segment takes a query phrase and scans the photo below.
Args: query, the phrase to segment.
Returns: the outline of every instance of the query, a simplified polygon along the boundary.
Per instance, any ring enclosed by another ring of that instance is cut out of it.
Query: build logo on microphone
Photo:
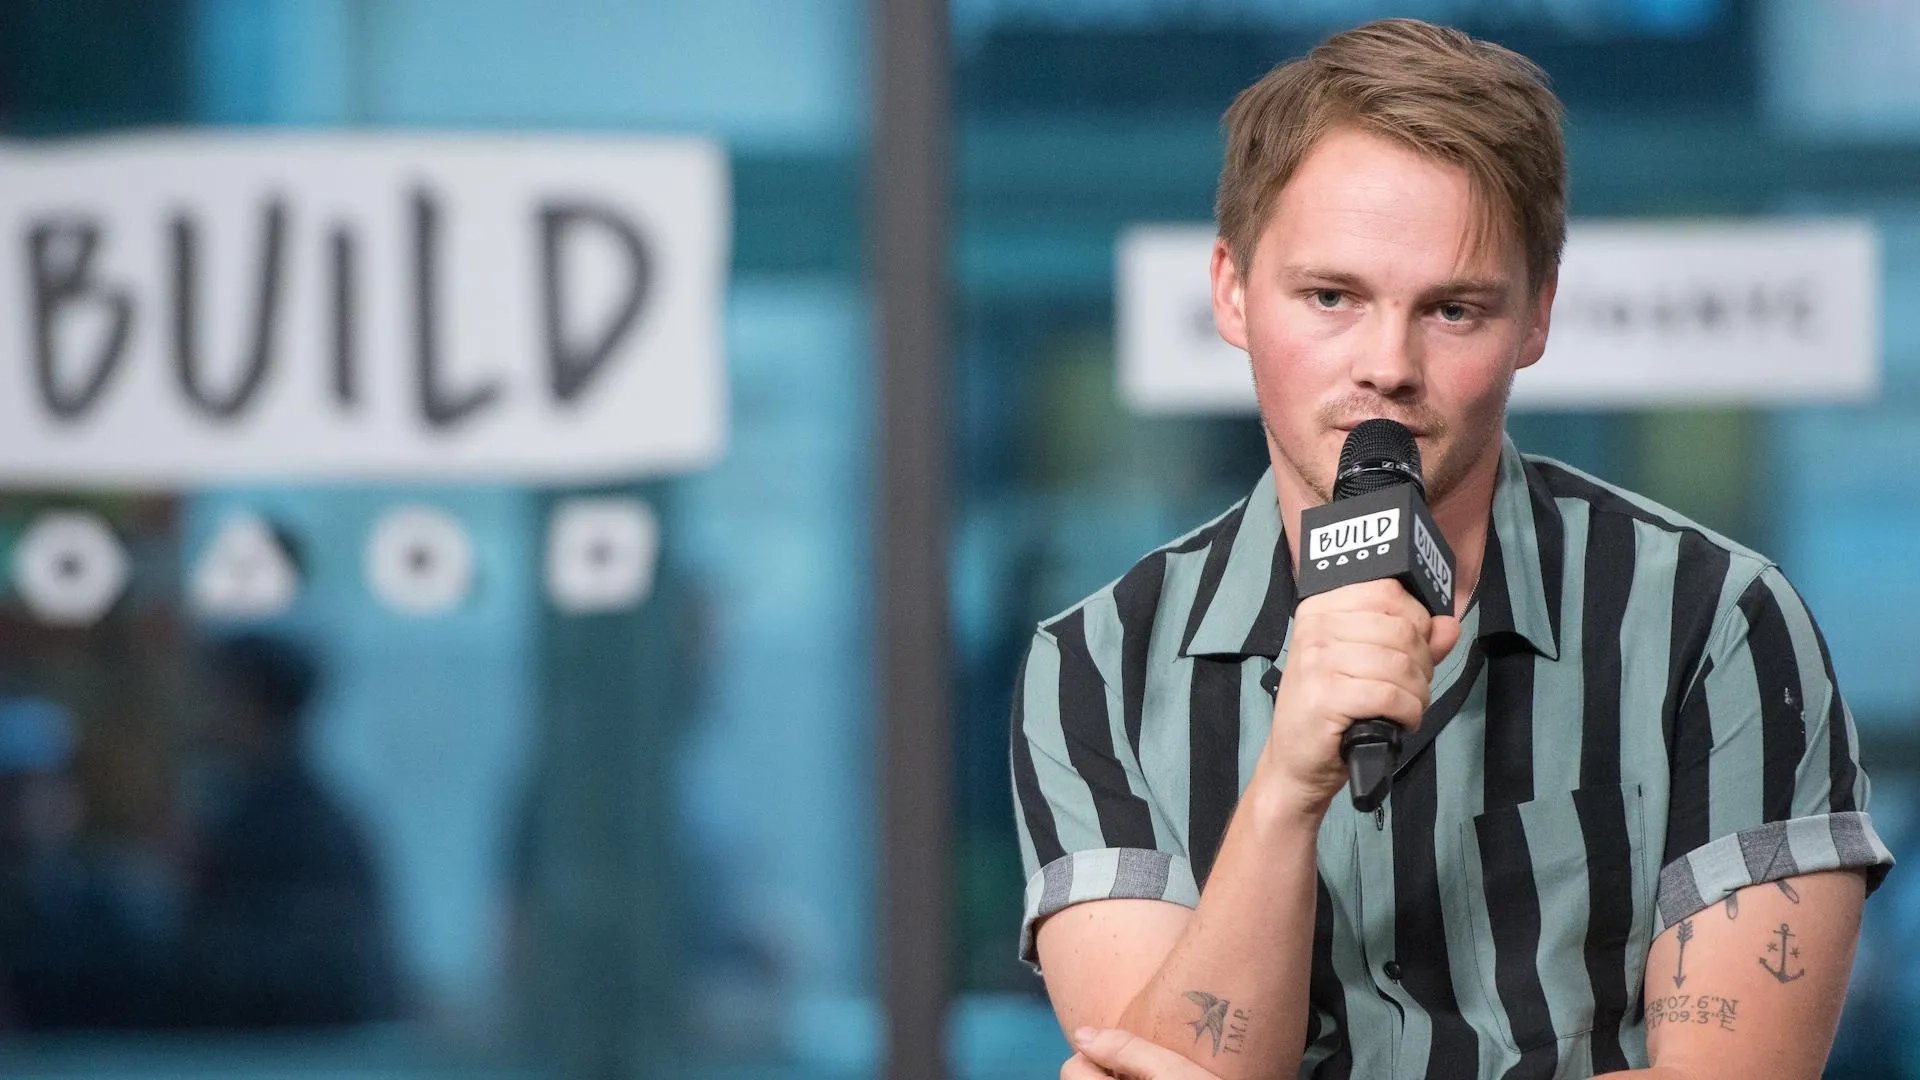
[[[1314,528],[1309,535],[1308,550],[1318,569],[1326,569],[1331,565],[1344,565],[1353,560],[1365,560],[1370,554],[1387,555],[1391,549],[1391,542],[1399,537],[1399,510],[1395,508],[1365,514]]]
[[[1423,521],[1416,514],[1413,525],[1413,541],[1415,555],[1430,581],[1436,586],[1439,596],[1450,599],[1453,594],[1453,570],[1446,557],[1442,555]]]

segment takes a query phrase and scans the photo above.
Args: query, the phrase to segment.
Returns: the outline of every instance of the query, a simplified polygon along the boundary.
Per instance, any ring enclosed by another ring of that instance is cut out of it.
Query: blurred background
[[[876,1077],[885,1059],[880,721],[876,692],[875,492],[882,479],[871,242],[875,9],[846,0],[0,0],[0,152],[120,133],[256,130],[699,136],[721,148],[730,180],[723,352],[729,414],[724,451],[703,467],[589,483],[333,479],[144,486],[18,484],[0,494],[0,1066],[8,1076]],[[1857,217],[1878,233],[1881,283],[1878,393],[1852,404],[1529,410],[1512,417],[1515,441],[1634,488],[1777,558],[1820,616],[1865,744],[1878,829],[1903,862],[1920,857],[1920,681],[1913,613],[1920,605],[1920,193],[1920,3],[1875,0],[947,0],[948,310],[945,548],[946,696],[927,711],[950,719],[943,975],[948,1062],[956,1077],[1052,1077],[1067,1052],[1036,979],[1015,958],[1022,884],[1006,766],[1007,696],[1031,627],[1242,495],[1266,463],[1250,416],[1143,414],[1125,405],[1116,379],[1115,240],[1131,225],[1209,220],[1223,109],[1239,89],[1334,30],[1393,13],[1444,21],[1512,46],[1545,66],[1566,105],[1576,218]],[[1897,871],[1872,901],[1831,1077],[1920,1077],[1920,1039],[1904,1021],[1920,1003],[1920,877]],[[555,603],[544,558],[554,517],[582,497],[644,508],[658,541],[646,588],[628,604],[582,610]],[[403,506],[428,507],[462,537],[470,585],[426,616],[368,582],[366,539]],[[124,553],[124,575],[94,615],[51,620],[22,578],[36,527],[88,513]],[[264,520],[298,579],[297,594],[266,617],[210,617],[193,602],[196,570],[236,512]],[[22,333],[19,292],[0,298],[4,334]]]

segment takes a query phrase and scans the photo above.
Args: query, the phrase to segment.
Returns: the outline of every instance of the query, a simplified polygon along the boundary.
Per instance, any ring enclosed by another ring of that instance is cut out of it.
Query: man
[[[1228,112],[1211,293],[1219,332],[1249,353],[1272,467],[1247,499],[1038,630],[1015,696],[1012,764],[1028,883],[1023,953],[1040,967],[1064,1029],[1111,1028],[1184,1055],[1212,1077],[1458,1077],[1818,1075],[1836,1026],[1864,897],[1893,861],[1873,831],[1851,718],[1835,687],[1825,647],[1799,598],[1771,562],[1646,500],[1512,447],[1502,432],[1510,379],[1544,351],[1565,223],[1561,109],[1537,67],[1511,52],[1426,23],[1391,19],[1341,34],[1243,92]],[[1299,512],[1327,500],[1345,433],[1376,415],[1401,422],[1417,435],[1431,508],[1457,557],[1455,617],[1432,617],[1393,581],[1295,599]],[[1360,815],[1342,793],[1341,732],[1374,715],[1409,729],[1387,803]],[[1100,1075],[1077,1056],[1062,1076]]]

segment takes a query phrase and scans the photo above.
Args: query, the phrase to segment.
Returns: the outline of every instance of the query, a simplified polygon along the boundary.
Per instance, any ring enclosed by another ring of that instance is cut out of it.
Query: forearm
[[[1274,796],[1256,779],[1235,811],[1196,910],[1168,957],[1122,1015],[1120,1027],[1182,1053],[1224,1080],[1291,1075],[1297,1070],[1305,1039],[1317,879],[1315,861],[1317,816],[1304,814]]]

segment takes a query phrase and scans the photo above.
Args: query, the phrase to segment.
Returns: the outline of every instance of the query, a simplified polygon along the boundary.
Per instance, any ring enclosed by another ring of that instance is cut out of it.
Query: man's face
[[[1299,507],[1328,501],[1341,447],[1350,429],[1367,418],[1386,417],[1406,425],[1418,438],[1430,501],[1440,504],[1498,448],[1511,376],[1541,357],[1555,283],[1550,278],[1536,297],[1528,290],[1524,257],[1518,242],[1503,238],[1469,249],[1475,214],[1466,172],[1381,137],[1338,128],[1319,140],[1282,191],[1243,276],[1221,242],[1213,256],[1213,306],[1222,337],[1250,353],[1259,404],[1282,501]]]

